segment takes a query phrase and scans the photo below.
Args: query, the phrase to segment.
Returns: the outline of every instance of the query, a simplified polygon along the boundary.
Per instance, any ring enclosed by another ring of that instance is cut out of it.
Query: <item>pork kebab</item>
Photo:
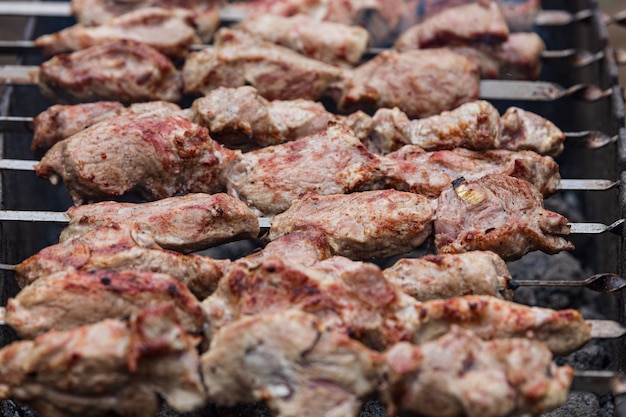
[[[455,109],[422,119],[411,119],[397,108],[381,108],[372,117],[360,111],[343,117],[327,111],[321,103],[303,99],[291,100],[266,100],[251,85],[235,88],[220,87],[195,100],[187,112],[192,121],[209,129],[211,137],[225,147],[246,151],[287,142],[320,132],[327,128],[329,121],[347,125],[370,151],[379,154],[388,154],[407,144],[416,145],[427,151],[445,150],[461,147],[473,150],[499,149],[518,150],[533,150],[537,153],[558,156],[564,148],[565,134],[547,119],[517,107],[509,107],[502,116],[490,102],[480,100],[464,104]],[[56,143],[94,124],[125,114],[150,112],[161,110],[174,112],[182,110],[173,103],[159,102],[136,103],[126,108],[122,103],[106,101],[73,105],[53,105],[33,118],[34,134],[30,149],[37,153],[46,151]]]
[[[385,352],[375,352],[343,334],[328,330],[315,316],[294,310],[246,318],[227,326],[217,334],[210,349],[200,357],[171,315],[170,305],[164,304],[132,315],[128,321],[108,320],[70,330],[49,332],[31,341],[14,342],[0,350],[4,372],[0,372],[0,396],[26,403],[43,415],[79,416],[91,412],[151,417],[156,414],[159,394],[173,409],[184,412],[199,409],[208,402],[226,405],[264,400],[277,415],[295,415],[292,411],[307,405],[311,416],[357,416],[366,397],[379,397],[392,409],[418,410],[423,415],[431,415],[428,406],[419,406],[426,379],[442,402],[451,402],[457,411],[490,410],[490,415],[503,416],[512,412],[539,412],[548,410],[564,403],[573,375],[572,368],[555,366],[549,351],[539,342],[524,338],[501,339],[485,342],[468,331],[453,327],[450,334],[419,346],[400,344]],[[497,381],[500,389],[489,395],[489,406],[462,387],[484,374]],[[450,376],[469,363],[473,371],[459,380]],[[455,359],[436,371],[428,363],[440,363],[441,357]],[[450,393],[449,384],[459,388]],[[540,388],[536,388],[537,378],[541,378]],[[452,368],[450,373],[441,371]]]

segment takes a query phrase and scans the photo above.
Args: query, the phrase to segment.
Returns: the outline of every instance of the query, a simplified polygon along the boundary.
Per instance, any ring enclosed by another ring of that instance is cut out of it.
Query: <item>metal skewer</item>
[[[611,189],[619,185],[619,182],[606,179],[561,179],[559,185],[558,190],[596,191],[603,191]],[[39,161],[35,160],[0,159],[0,170],[34,171]]]
[[[566,138],[568,145],[590,149],[597,149],[618,141],[618,135],[610,136],[605,133],[598,131],[580,131],[578,132],[563,132]],[[33,117],[5,116],[0,116],[0,130],[4,132],[31,132],[34,130]]]
[[[581,281],[571,280],[517,280],[513,279],[508,281],[507,284],[508,289],[515,290],[520,287],[525,286],[548,286],[583,287],[601,293],[609,293],[621,290],[626,286],[626,279],[614,273],[602,273],[593,275],[586,279]]]
[[[0,3],[0,15],[9,16],[33,16],[56,17],[71,17],[72,13],[69,1],[65,2],[54,2],[36,1],[30,2],[8,1],[4,1]],[[534,26],[565,26],[575,22],[583,21],[591,18],[595,12],[591,9],[587,9],[574,13],[563,10],[541,10],[534,20]],[[227,5],[220,8],[220,20],[227,22],[234,22],[244,20],[247,16],[246,10],[235,6]],[[622,25],[626,24],[626,12],[619,12],[612,16],[604,15],[603,19],[606,25],[615,24]]]
[[[611,88],[603,90],[593,85],[585,84],[579,84],[566,88],[555,83],[538,81],[485,80],[480,80],[480,97],[484,99],[496,99],[542,101],[552,101],[569,96],[583,101],[592,102],[611,96],[613,92]],[[37,85],[39,77],[39,66],[16,66],[0,66],[0,84],[7,85]]]

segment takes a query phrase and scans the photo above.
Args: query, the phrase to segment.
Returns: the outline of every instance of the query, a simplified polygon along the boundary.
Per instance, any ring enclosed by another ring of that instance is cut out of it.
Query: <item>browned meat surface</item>
[[[237,240],[257,238],[260,230],[257,216],[241,201],[222,193],[212,195],[206,194],[192,193],[182,196],[178,196],[141,204],[111,202],[110,201],[87,205],[70,207],[67,212],[70,221],[60,234],[60,241],[76,238],[99,226],[118,225],[133,228],[150,235],[159,246],[182,252],[193,252]]]
[[[225,174],[229,194],[241,199],[258,212],[267,215],[280,213],[288,209],[292,201],[307,192],[322,194],[342,194],[380,188],[384,181],[383,175],[379,168],[380,158],[368,152],[362,144],[345,126],[333,125],[323,132],[294,141],[238,155]]]
[[[58,142],[92,125],[125,113],[140,113],[157,112],[162,115],[182,110],[179,106],[173,103],[162,101],[157,101],[141,103],[135,103],[125,108],[122,103],[111,101],[100,101],[100,102],[71,105],[53,105],[34,118],[34,134],[30,149],[34,152],[46,151]]]
[[[393,190],[380,190],[334,195],[307,194],[293,201],[289,209],[273,218],[269,236],[270,241],[298,230],[318,229],[325,234],[335,254],[358,260],[364,260],[407,253],[422,244],[431,235],[431,224],[434,213],[434,203],[427,198],[417,194]]]
[[[279,312],[296,309],[316,315],[326,327],[345,333],[375,349],[382,349],[401,340],[410,340],[420,322],[418,302],[385,279],[380,268],[372,263],[357,262],[341,257],[333,257],[308,266],[301,265],[297,260],[275,256],[267,256],[260,262],[234,262],[220,282],[217,291],[201,303],[209,320],[208,341],[221,328],[244,317],[267,312]]]
[[[366,50],[369,40],[369,35],[366,29],[359,26],[352,26],[340,23],[320,21],[303,14],[287,17],[269,14],[259,14],[250,16],[237,25],[237,29],[246,31],[267,41],[290,48],[306,56],[329,64],[350,66],[358,64]]]
[[[516,107],[510,107],[500,119],[501,139],[501,146],[506,149],[517,150],[525,149],[532,150],[544,154],[556,156],[560,154],[564,148],[565,134],[550,121],[535,114]]]
[[[417,145],[428,151],[448,149],[459,147],[475,150],[483,150],[499,147],[500,124],[500,116],[496,108],[487,101],[479,100],[464,104],[453,110],[443,112],[426,118],[410,120],[408,116],[397,108],[390,109],[386,108],[380,109],[373,116],[371,133],[365,141],[369,149],[375,153],[384,154],[395,151],[407,144]]]
[[[542,195],[533,185],[526,181],[503,175],[488,175],[474,181],[459,181],[453,186],[441,193],[434,223],[435,237],[435,245],[439,253],[456,253],[474,250],[490,250],[495,252],[506,260],[516,260],[530,251],[539,250],[550,253],[574,249],[574,245],[561,236],[570,233],[567,219],[559,214],[544,209]]]
[[[219,25],[220,21],[218,5],[222,1],[203,0],[88,0],[70,0],[72,13],[80,23],[89,26],[105,23],[114,17],[129,13],[133,11],[150,7],[157,7],[170,10],[176,10],[180,13],[183,9],[186,14],[191,15],[196,31],[205,43],[210,41],[212,35]]]
[[[43,94],[51,100],[61,102],[78,102],[108,100],[127,102],[158,100],[176,102],[181,99],[182,82],[179,74],[173,64],[168,58],[149,46],[137,42],[125,40],[98,45],[68,54],[58,55],[40,65],[39,78],[39,86]]]
[[[544,42],[537,34],[530,32],[511,33],[508,40],[500,44],[494,45],[483,44],[455,46],[450,47],[453,51],[463,55],[480,66],[482,78],[495,79],[495,78],[525,80],[536,80],[540,78],[542,67],[542,55],[546,48]]]
[[[496,44],[505,41],[509,35],[508,27],[503,14],[496,1],[479,1],[470,4],[454,7],[450,7],[432,16],[403,32],[395,43],[395,48],[400,51],[433,47],[449,46],[462,44],[481,43],[487,43]]]
[[[109,20],[98,26],[89,27],[82,24],[71,26],[55,33],[41,36],[35,40],[35,45],[42,48],[44,54],[51,55],[69,51],[76,51],[97,45],[122,40],[131,40],[143,43],[170,57],[179,58],[186,56],[191,45],[201,42],[196,34],[189,17],[182,10],[178,12],[158,7],[149,7],[135,10]]]
[[[359,343],[349,339],[345,335],[326,331],[314,316],[299,312],[293,311],[246,318],[224,328],[213,341],[210,350],[202,355],[202,369],[209,397],[219,405],[234,405],[241,402],[252,402],[265,401],[276,416],[342,417],[357,416],[367,397],[375,394],[381,381],[380,356]]]
[[[491,341],[483,341],[468,331],[452,326],[449,332],[437,340],[417,346],[400,342],[385,353],[388,379],[382,394],[390,408],[395,413],[425,416],[475,416],[488,417],[530,415],[539,415],[563,404],[566,400],[573,377],[573,370],[568,366],[557,366],[552,360],[552,353],[539,342],[523,338],[500,339]]]
[[[63,271],[42,277],[24,288],[15,297],[8,300],[5,312],[5,323],[12,327],[21,338],[32,338],[51,330],[67,330],[106,319],[124,318],[151,306],[170,303],[175,307],[173,312],[182,329],[189,333],[198,336],[202,334],[205,321],[204,314],[199,302],[191,293],[187,287],[169,275],[130,270],[118,272],[100,270],[88,272],[69,268]]]
[[[34,129],[34,134],[31,146],[31,151],[35,152],[48,150],[54,144],[91,125],[119,114],[123,111],[124,107],[120,102],[101,101],[100,102],[88,103],[73,105],[54,105],[39,114],[33,119]]]
[[[578,349],[590,340],[591,325],[584,320],[580,312],[572,309],[556,310],[528,306],[488,296],[469,295],[460,297],[427,301],[419,305],[421,324],[414,334],[413,342],[418,344],[429,340],[433,340],[449,332],[452,325],[457,325],[472,331],[479,337],[486,340],[516,337],[526,337],[530,335],[537,340],[544,342],[551,351],[558,355],[566,355]]]
[[[435,199],[458,178],[463,177],[467,180],[475,180],[486,175],[499,174],[521,179],[532,183],[543,196],[553,195],[558,189],[560,182],[559,168],[555,161],[550,157],[537,154],[531,151],[521,151],[493,150],[480,152],[459,148],[434,152],[425,152],[415,145],[407,145],[388,155],[387,159],[393,162],[386,164],[387,170],[387,175],[397,188],[422,194]]]
[[[407,114],[408,118],[420,118],[434,115],[478,98],[480,85],[479,70],[477,66],[466,58],[449,50],[434,48],[430,49],[409,51],[402,53],[390,50],[380,53],[376,57],[354,69],[351,77],[346,80],[337,99],[338,109],[343,112],[352,112],[359,109],[371,112],[379,107],[398,108]]]
[[[196,255],[186,255],[161,249],[155,244],[151,236],[132,229],[115,227],[98,227],[80,237],[47,247],[15,266],[15,277],[19,285],[23,288],[31,284],[40,278],[70,267],[85,271],[103,270],[112,271],[138,270],[147,272],[168,274],[176,278],[186,285],[200,299],[207,297],[216,289],[217,285],[230,261],[213,259],[209,257]]]
[[[505,262],[495,253],[487,251],[473,251],[459,254],[427,255],[421,258],[403,258],[383,271],[385,278],[392,283],[401,287],[403,291],[420,301],[448,298],[466,295],[487,295],[510,298],[512,295],[511,291],[507,291],[508,283],[511,277]]]
[[[182,73],[185,92],[189,94],[206,94],[220,86],[233,88],[245,85],[252,85],[258,90],[259,94],[269,100],[279,99],[283,100],[302,99],[317,100],[328,95],[328,91],[344,78],[344,71],[340,68],[306,57],[290,49],[264,41],[242,31],[222,28],[215,35],[214,47],[192,53],[186,58]]]
[[[323,131],[336,117],[325,109],[321,103],[303,99],[289,100],[277,100],[269,101],[262,97],[254,87],[248,86],[243,86],[236,88],[230,88],[220,87],[207,93],[207,95],[194,101],[192,106],[194,113],[194,121],[199,124],[208,128],[213,138],[229,148],[238,148],[247,150],[274,145],[294,140],[312,134]]]
[[[37,176],[51,179],[54,184],[61,177],[76,205],[137,191],[148,199],[158,199],[189,192],[214,193],[225,189],[219,177],[223,169],[235,156],[234,152],[222,147],[211,139],[207,129],[193,123],[181,115],[173,114],[164,116],[148,113],[123,115],[92,126],[53,146],[40,161],[36,168]]]
[[[244,265],[248,268],[254,268],[259,265],[265,260],[274,257],[297,260],[298,264],[305,266],[311,266],[320,261],[330,258],[333,254],[333,250],[329,243],[328,238],[323,232],[317,229],[309,229],[305,230],[295,231],[271,241],[261,250],[255,252],[242,258],[237,259],[236,264],[232,267],[239,267]]]
[[[160,403],[158,393],[170,407],[181,412],[187,412],[201,407],[206,402],[206,393],[202,381],[199,358],[194,346],[193,338],[189,337],[176,321],[173,305],[162,305],[141,312],[125,321],[111,319],[67,331],[51,331],[32,340],[15,342],[0,350],[0,398],[14,400],[29,406],[43,416],[86,416],[121,415],[143,417],[154,417]]]
[[[350,25],[364,27],[369,33],[374,45],[387,45],[413,13],[407,6],[405,0],[374,0],[370,1],[354,0],[327,1],[321,0],[255,0],[246,2],[235,3],[234,6],[243,10],[250,16],[266,14],[285,16],[293,16],[299,14],[306,14],[318,20],[334,22]]]

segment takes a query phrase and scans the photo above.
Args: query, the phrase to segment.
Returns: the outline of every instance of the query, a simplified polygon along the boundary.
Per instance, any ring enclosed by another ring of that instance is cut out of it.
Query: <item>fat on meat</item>
[[[435,245],[438,253],[458,253],[473,250],[492,250],[506,260],[515,260],[532,251],[540,250],[546,253],[555,253],[566,250],[574,250],[574,245],[563,237],[568,234],[570,229],[566,218],[557,213],[544,209],[542,195],[530,182],[505,175],[494,174],[470,181],[460,179],[451,187],[441,193],[434,221]]]
[[[299,230],[317,229],[324,233],[335,254],[357,260],[364,260],[402,254],[417,248],[430,237],[432,230],[431,224],[435,209],[434,202],[418,194],[393,190],[375,190],[348,194],[330,195],[307,194],[293,201],[288,210],[273,217],[268,239],[273,240]]]
[[[348,127],[336,124],[330,126],[324,131],[298,140],[237,155],[224,174],[229,194],[241,199],[260,214],[271,215],[280,213],[288,209],[293,200],[309,192],[320,194],[338,194],[384,188],[385,179],[380,167],[380,157],[370,153]]]
[[[215,193],[225,190],[220,174],[235,156],[235,152],[228,150],[212,140],[207,129],[191,122],[182,115],[172,114],[164,116],[149,113],[124,115],[90,127],[53,146],[35,167],[37,175],[55,182],[62,179],[76,205],[106,199],[137,191],[145,198],[152,200],[173,196],[179,193]]]
[[[59,54],[41,64],[39,71],[39,87],[43,95],[54,102],[71,103],[109,100],[125,102],[124,103],[159,100],[177,102],[182,99],[182,78],[171,60],[150,46],[131,40],[121,40],[97,45],[67,54]]]

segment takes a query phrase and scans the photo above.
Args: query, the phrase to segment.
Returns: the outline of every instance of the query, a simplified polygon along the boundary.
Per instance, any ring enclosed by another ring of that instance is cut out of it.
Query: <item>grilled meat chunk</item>
[[[552,354],[539,342],[523,338],[514,338],[483,341],[468,331],[452,326],[449,332],[436,340],[416,346],[405,342],[394,346],[384,353],[388,379],[381,392],[393,415],[407,413],[411,415],[430,416],[488,416],[539,415],[565,403],[573,377],[573,370],[568,366],[557,366],[552,360]]]
[[[558,355],[566,355],[578,349],[590,340],[591,325],[584,320],[580,312],[572,309],[558,310],[536,307],[531,307],[489,296],[474,295],[433,300],[419,304],[420,316],[421,321],[413,336],[413,342],[418,343],[439,338],[450,331],[451,326],[456,325],[470,330],[483,340],[531,336],[537,340],[544,342],[551,351]]]
[[[372,129],[367,138],[364,142],[371,151],[380,154],[384,154],[395,151],[407,144],[417,145],[425,150],[430,151],[449,149],[461,147],[473,150],[485,150],[499,147],[500,133],[500,116],[496,108],[487,101],[479,100],[463,104],[455,109],[421,119],[410,120],[408,116],[397,108],[390,109],[386,108],[380,109],[374,114],[372,122]]]
[[[160,100],[176,102],[181,99],[182,82],[179,74],[173,64],[168,58],[149,46],[131,40],[123,40],[98,45],[68,54],[58,55],[40,65],[39,78],[39,86],[43,94],[51,100],[66,103],[91,101],[110,100],[125,102]]]
[[[224,28],[218,31],[215,36],[214,47],[191,53],[186,59],[182,72],[185,94],[205,94],[219,87],[237,87],[245,85],[252,85],[258,90],[260,95],[269,100],[279,99],[283,100],[302,99],[317,100],[328,95],[329,90],[344,78],[344,71],[340,68],[305,57],[285,47],[261,40],[245,32]]]
[[[359,140],[353,136],[348,128],[340,125],[333,125],[322,132],[298,140],[237,155],[234,162],[224,174],[228,189],[228,193],[243,200],[252,208],[262,214],[269,215],[280,213],[288,209],[293,200],[307,192],[322,194],[340,194],[381,188],[385,180],[379,167],[381,158],[368,152]]]
[[[530,251],[539,250],[550,253],[574,249],[573,244],[560,236],[569,234],[569,226],[566,218],[556,213],[544,209],[542,195],[533,185],[526,181],[504,175],[493,174],[471,181],[459,180],[453,186],[441,193],[434,223],[435,243],[438,253],[456,253],[474,250],[490,250],[495,252],[506,260],[516,260]]]
[[[181,111],[180,107],[173,103],[162,101],[135,103],[126,108],[121,103],[113,101],[99,101],[99,102],[70,105],[53,105],[35,117],[33,121],[34,125],[34,134],[30,149],[34,152],[46,151],[58,142],[92,125],[123,114],[132,113],[143,113],[156,112],[163,115],[175,112]]]
[[[40,278],[71,267],[84,271],[104,270],[111,271],[137,270],[171,275],[186,285],[199,299],[203,299],[214,291],[230,261],[213,259],[209,257],[196,255],[186,255],[162,249],[155,244],[150,235],[132,229],[115,227],[98,227],[82,236],[45,248],[16,266],[15,277],[19,285],[23,288],[31,284]]]
[[[501,45],[496,51],[498,60],[500,64],[500,78],[506,78],[535,80],[540,77],[542,68],[541,61],[542,54],[546,50],[546,46],[541,37],[537,34],[533,32],[518,32],[516,33],[511,33],[508,40]]]
[[[14,342],[0,350],[0,399],[10,398],[28,405],[41,414],[47,416],[82,416],[123,415],[153,417],[160,403],[157,393],[176,411],[186,412],[199,408],[206,400],[206,392],[201,380],[200,361],[192,339],[177,323],[173,305],[165,304],[141,311],[126,322],[112,319],[66,331],[51,331],[31,340]]]
[[[72,13],[79,22],[87,26],[103,24],[115,17],[137,10],[152,7],[157,7],[170,10],[184,11],[191,15],[196,32],[204,42],[209,42],[213,34],[219,25],[220,21],[218,5],[221,1],[205,0],[134,0],[130,1],[124,0],[71,0],[71,7]]]
[[[243,319],[221,330],[212,342],[210,350],[202,355],[202,369],[210,400],[220,405],[234,405],[240,402],[252,402],[265,401],[277,416],[299,416],[306,410],[306,415],[312,417],[337,417],[358,416],[366,398],[376,392],[381,381],[380,356],[359,343],[339,333],[328,332],[314,316],[295,311],[267,314]]]
[[[552,122],[533,113],[529,112],[517,107],[510,107],[502,116],[500,120],[501,139],[502,147],[506,149],[516,150],[520,150],[524,149],[533,150],[542,154],[557,156],[561,153],[564,147],[565,136],[563,132],[555,126]]]
[[[369,126],[359,136],[371,151],[378,154],[385,154],[395,151],[408,144],[416,145],[428,151],[444,150],[460,147],[472,150],[505,149],[517,151],[522,150],[530,150],[543,155],[557,156],[563,151],[564,133],[550,121],[536,114],[511,106],[501,117],[496,108],[486,101],[479,100],[464,104],[454,109],[427,118],[410,120],[407,115],[398,109],[379,109],[374,115]]]
[[[434,213],[434,203],[421,195],[393,190],[380,190],[334,195],[307,194],[293,201],[289,209],[273,218],[269,236],[270,241],[298,230],[318,229],[326,235],[330,245],[336,254],[358,260],[397,255],[411,251],[423,243],[431,234],[431,224]]]
[[[509,35],[509,30],[503,14],[496,1],[478,1],[469,4],[455,7],[450,7],[428,18],[403,32],[395,43],[395,48],[400,51],[426,48],[468,44],[475,43],[485,43],[496,44],[506,41]]]
[[[290,48],[306,56],[329,64],[351,66],[358,64],[366,50],[369,40],[369,35],[366,29],[359,26],[352,26],[331,22],[322,22],[304,14],[287,17],[269,14],[252,15],[238,24],[236,28],[250,33],[267,41]]]
[[[199,302],[191,293],[186,286],[169,275],[128,270],[117,272],[103,270],[87,272],[69,268],[63,271],[42,277],[24,288],[15,297],[8,300],[5,312],[5,323],[12,327],[21,338],[32,338],[51,330],[67,330],[106,319],[123,318],[149,307],[166,303],[170,303],[175,307],[173,313],[182,329],[193,335],[201,335],[205,323],[204,314]]]
[[[269,101],[262,97],[254,87],[248,86],[243,86],[238,88],[228,88],[220,87],[211,91],[205,96],[194,101],[192,106],[194,114],[194,121],[199,124],[208,128],[213,139],[230,148],[249,150],[287,142],[322,131],[327,127],[329,122],[337,119],[334,115],[326,110],[321,103],[303,99],[289,100],[277,100]]]
[[[478,98],[480,83],[478,67],[468,59],[447,49],[430,49],[410,51],[402,53],[390,50],[382,52],[374,58],[354,69],[351,77],[346,79],[336,100],[338,108],[341,112],[352,112],[359,109],[370,112],[380,107],[397,107],[406,113],[409,118],[421,118],[437,114]]]
[[[263,249],[236,260],[236,268],[244,265],[248,268],[254,268],[260,265],[265,260],[274,257],[285,259],[297,260],[298,264],[305,266],[311,266],[320,261],[330,258],[333,254],[333,250],[329,243],[328,238],[323,232],[317,229],[306,229],[292,232],[267,243]]]
[[[107,119],[119,114],[123,111],[124,107],[122,103],[111,101],[99,101],[99,102],[79,104],[77,105],[54,105],[39,114],[33,119],[34,129],[34,134],[31,146],[32,152],[44,151],[48,149],[56,143],[82,130],[91,125]]]
[[[67,212],[71,222],[61,231],[60,241],[76,238],[99,226],[121,225],[139,230],[152,236],[155,242],[161,247],[187,253],[202,250],[221,244],[243,239],[255,239],[260,233],[258,219],[244,203],[226,194],[220,193],[212,195],[197,193],[183,195],[141,204],[110,202],[104,202],[87,205],[70,207]]]
[[[347,25],[364,27],[369,33],[374,45],[387,45],[400,29],[404,21],[415,13],[411,10],[407,9],[405,0],[375,0],[371,1],[351,0],[332,1],[318,0],[254,0],[252,1],[234,3],[233,6],[241,9],[251,16],[268,14],[283,16],[293,16],[299,14],[305,14],[318,20],[341,23]]]
[[[132,40],[148,45],[162,53],[173,58],[181,58],[187,55],[192,44],[201,42],[196,34],[191,22],[189,14],[181,10],[175,11],[157,7],[150,7],[135,10],[107,21],[98,26],[89,27],[82,24],[74,25],[55,33],[41,36],[35,40],[35,45],[42,48],[45,55],[52,55],[69,51],[77,51],[93,46],[121,40]]]
[[[382,349],[401,340],[409,340],[420,322],[417,301],[405,294],[397,287],[386,281],[379,267],[372,263],[356,262],[343,257],[333,257],[306,267],[294,259],[285,259],[279,256],[266,256],[259,262],[234,262],[218,285],[216,292],[201,302],[210,323],[206,340],[211,340],[214,334],[223,327],[246,316],[269,312],[279,312],[291,309],[296,309],[316,315],[327,328],[343,332],[375,349]]]
[[[399,260],[393,265],[383,270],[385,278],[390,282],[400,287],[406,293],[420,301],[449,298],[467,295],[488,295],[509,298],[513,297],[511,291],[507,291],[508,283],[511,277],[505,262],[495,253],[487,251],[473,251],[459,254],[427,255],[421,258],[404,258]]]
[[[518,178],[532,183],[543,196],[553,195],[559,187],[560,177],[558,166],[552,158],[547,156],[542,156],[531,151],[522,151],[494,150],[478,152],[460,148],[434,152],[425,152],[419,147],[412,145],[406,145],[399,150],[390,154],[385,157],[393,162],[385,164],[387,177],[394,184],[395,188],[419,193],[435,199],[449,187],[455,179],[462,177],[471,182],[486,175],[498,174]]]
[[[123,115],[92,126],[53,146],[40,161],[36,168],[37,175],[56,181],[62,178],[76,205],[137,191],[148,199],[159,199],[186,192],[213,193],[224,190],[224,186],[219,177],[222,170],[235,156],[234,152],[222,147],[211,139],[207,129],[193,123],[181,115],[173,114],[162,116],[149,113]]]

